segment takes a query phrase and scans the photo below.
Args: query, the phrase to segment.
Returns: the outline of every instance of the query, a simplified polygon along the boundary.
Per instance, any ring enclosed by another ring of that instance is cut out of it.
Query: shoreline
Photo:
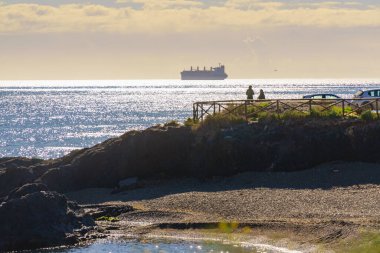
[[[137,237],[168,235],[173,231],[175,235],[190,231],[212,231],[219,237],[220,232],[228,234],[242,234],[250,239],[265,236],[273,240],[273,245],[286,241],[285,248],[308,245],[307,252],[314,252],[310,248],[340,249],[351,242],[361,240],[362,232],[374,232],[380,239],[380,211],[378,207],[380,187],[380,168],[378,150],[373,148],[380,141],[378,134],[380,127],[379,121],[367,122],[356,120],[310,119],[260,121],[256,124],[248,124],[233,120],[211,120],[197,127],[182,126],[175,122],[153,127],[140,131],[131,131],[90,148],[75,151],[66,156],[53,160],[37,160],[22,158],[10,158],[0,159],[0,214],[1,221],[7,224],[0,233],[5,236],[0,241],[0,249],[28,249],[82,243],[123,234]],[[30,221],[16,230],[11,224],[16,223],[12,219]],[[40,241],[31,243],[29,238],[34,238],[36,234],[42,237]],[[24,238],[18,235],[26,230]],[[270,245],[271,240],[263,241]]]
[[[359,240],[363,232],[380,231],[380,211],[377,207],[380,186],[368,184],[356,185],[344,187],[295,189],[276,187],[269,188],[253,187],[245,182],[259,180],[256,173],[245,173],[237,176],[206,181],[187,179],[153,183],[142,188],[128,190],[115,194],[111,194],[112,189],[89,189],[65,194],[70,198],[80,203],[85,210],[90,213],[97,210],[101,207],[114,208],[129,206],[133,207],[133,211],[129,211],[116,216],[118,220],[113,222],[105,221],[97,221],[101,234],[107,238],[123,235],[145,239],[165,237],[173,237],[196,238],[209,237],[220,240],[234,238],[242,243],[268,244],[277,247],[304,252],[345,252],[338,250],[353,240]],[[332,163],[337,167],[346,167],[348,172],[353,167],[361,167],[373,172],[380,168],[379,164],[351,163]],[[331,163],[313,168],[320,171],[326,170],[331,172]],[[294,174],[306,173],[301,171]],[[309,203],[302,204],[305,200]]]

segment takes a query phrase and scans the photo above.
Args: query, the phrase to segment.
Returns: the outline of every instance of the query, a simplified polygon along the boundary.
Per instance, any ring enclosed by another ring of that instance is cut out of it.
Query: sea
[[[17,156],[42,158],[47,159],[60,157],[75,149],[90,147],[109,138],[118,136],[130,130],[140,130],[158,124],[162,124],[172,120],[183,121],[192,116],[193,103],[197,101],[240,99],[245,99],[245,91],[251,84],[257,96],[260,89],[264,90],[267,98],[300,98],[304,95],[319,93],[333,93],[345,98],[351,98],[356,91],[363,89],[380,88],[380,80],[360,80],[266,79],[242,79],[236,80],[228,79],[221,81],[192,81],[170,80],[101,80],[7,81],[0,81],[0,157],[10,157]]]

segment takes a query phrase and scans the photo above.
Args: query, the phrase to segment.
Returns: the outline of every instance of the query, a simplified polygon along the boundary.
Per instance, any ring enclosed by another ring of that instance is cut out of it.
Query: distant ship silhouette
[[[203,70],[199,70],[199,67],[193,69],[193,67],[192,66],[190,70],[185,70],[181,72],[181,80],[223,80],[227,78],[228,76],[225,72],[225,66],[220,64],[219,63],[219,67],[212,67],[208,70],[207,71],[205,66]]]

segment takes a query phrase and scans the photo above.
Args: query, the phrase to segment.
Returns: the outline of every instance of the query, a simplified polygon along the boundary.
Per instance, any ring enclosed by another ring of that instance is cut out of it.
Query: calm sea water
[[[247,86],[252,84],[257,94],[259,89],[264,90],[268,98],[299,98],[307,94],[329,92],[348,98],[359,89],[380,88],[380,80],[236,80],[214,81],[143,80],[129,81],[0,81],[0,157],[13,156],[19,156],[49,158],[59,157],[74,149],[88,147],[132,129],[142,129],[158,123],[164,123],[173,119],[183,120],[192,116],[192,103],[196,101],[209,100],[244,99]]]

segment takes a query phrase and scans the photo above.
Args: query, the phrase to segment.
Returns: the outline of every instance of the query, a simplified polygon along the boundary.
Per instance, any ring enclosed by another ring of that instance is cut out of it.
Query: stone
[[[44,191],[46,186],[35,184],[29,184],[13,191],[0,206],[0,251],[9,251],[68,245],[78,242],[78,236],[74,232],[84,228],[94,226],[95,224],[92,218],[87,215],[76,205],[70,202],[62,195],[58,193],[49,191]]]

